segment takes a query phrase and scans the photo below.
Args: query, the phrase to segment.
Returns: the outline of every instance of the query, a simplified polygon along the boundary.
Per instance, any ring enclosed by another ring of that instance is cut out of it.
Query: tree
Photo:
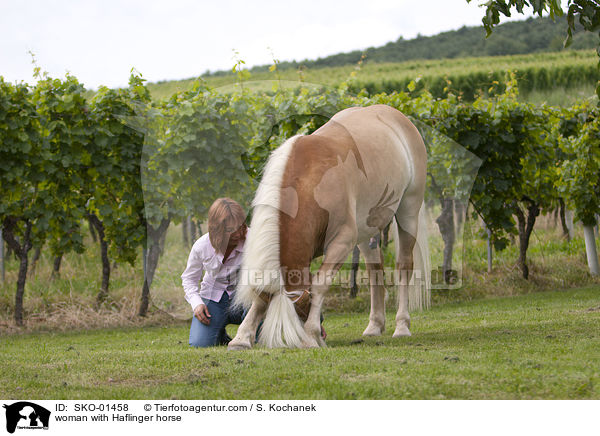
[[[64,80],[50,78],[44,73],[44,80],[40,80],[34,89],[33,98],[40,121],[42,140],[48,141],[50,152],[58,164],[55,174],[48,179],[48,183],[53,187],[53,201],[47,203],[48,210],[53,209],[54,218],[49,221],[49,231],[48,235],[50,250],[55,259],[53,271],[53,276],[58,274],[61,260],[64,254],[70,251],[83,252],[84,248],[81,230],[81,222],[84,216],[84,206],[85,202],[80,189],[86,176],[82,174],[82,166],[90,165],[92,161],[89,151],[90,140],[94,127],[89,116],[89,110],[85,96],[85,89],[76,78],[67,74]]]
[[[140,174],[140,164],[144,138],[142,134],[123,123],[122,119],[135,115],[134,109],[138,104],[150,102],[150,95],[139,75],[131,74],[128,88],[113,90],[102,86],[91,102],[91,113],[95,126],[93,138],[88,149],[92,156],[93,165],[87,165],[82,168],[85,182],[81,190],[86,199],[86,211],[90,225],[98,235],[98,240],[101,248],[102,274],[101,288],[97,296],[97,304],[102,303],[109,293],[110,266],[109,253],[115,259],[133,264],[136,257],[136,249],[142,242],[144,234],[143,201]]]
[[[554,186],[558,176],[557,168],[558,158],[556,140],[552,136],[548,114],[526,103],[519,103],[513,102],[524,113],[523,124],[527,133],[522,144],[526,151],[521,159],[522,184],[519,190],[520,197],[516,199],[514,207],[519,233],[519,256],[518,263],[525,279],[529,277],[529,268],[527,264],[527,252],[532,232],[537,218],[542,211],[548,211],[558,204],[559,198]]]
[[[593,227],[598,223],[596,217],[600,210],[600,124],[597,111],[584,105],[575,109],[578,114],[577,118],[579,122],[577,128],[571,129],[564,129],[559,140],[560,148],[569,158],[564,161],[560,168],[560,179],[557,183],[558,190],[565,199],[567,205],[575,210],[575,219],[583,223],[588,265],[592,275],[600,274]]]
[[[0,221],[6,242],[18,257],[20,262],[15,301],[15,321],[17,325],[23,325],[23,300],[28,267],[28,254],[33,246],[41,246],[48,238],[53,255],[59,256],[70,250],[81,252],[83,247],[79,224],[83,216],[82,202],[76,188],[82,183],[78,169],[81,162],[89,161],[90,157],[86,152],[87,139],[90,133],[83,87],[74,77],[67,75],[66,80],[43,78],[33,90],[26,84],[11,85],[0,79],[0,174],[0,190],[2,197],[0,204]]]
[[[23,325],[23,297],[28,266],[28,254],[32,247],[32,241],[40,233],[34,230],[33,223],[44,216],[44,177],[35,177],[43,172],[45,161],[39,157],[47,144],[40,140],[39,120],[36,115],[35,106],[31,101],[31,89],[25,84],[13,85],[0,78],[0,145],[0,192],[2,192],[2,201],[0,205],[0,222],[2,226],[3,236],[8,246],[19,258],[19,269],[16,292],[14,317],[17,325]],[[41,234],[38,239],[44,239]]]

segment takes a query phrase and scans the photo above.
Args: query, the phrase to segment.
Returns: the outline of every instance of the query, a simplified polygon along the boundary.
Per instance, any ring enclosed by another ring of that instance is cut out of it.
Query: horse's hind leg
[[[229,350],[237,350],[250,349],[255,341],[256,333],[259,323],[263,319],[267,305],[262,300],[258,299],[253,302],[249,311],[240,325],[236,335],[233,340],[229,342],[228,347]]]
[[[408,309],[409,299],[409,284],[413,274],[413,250],[415,245],[418,225],[418,215],[419,205],[416,209],[417,213],[413,215],[402,214],[402,208],[396,214],[399,250],[397,252],[396,264],[399,275],[398,296],[398,310],[396,316],[396,326],[393,337],[410,336],[410,317]]]
[[[382,260],[380,247],[370,248],[369,241],[359,244],[360,251],[364,256],[369,278],[369,282],[371,297],[371,306],[368,326],[363,333],[363,336],[379,336],[385,331],[385,292]]]

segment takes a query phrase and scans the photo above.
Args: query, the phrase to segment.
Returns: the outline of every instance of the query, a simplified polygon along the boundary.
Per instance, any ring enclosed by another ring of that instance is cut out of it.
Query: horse
[[[424,142],[416,127],[398,110],[386,105],[374,105],[366,107],[351,107],[337,113],[326,123],[309,135],[296,135],[287,140],[270,154],[252,204],[253,214],[246,239],[239,279],[233,305],[246,308],[247,314],[228,348],[232,350],[249,349],[255,342],[257,329],[262,320],[258,342],[269,347],[311,348],[325,346],[320,327],[321,312],[325,296],[338,270],[357,244],[365,259],[371,294],[371,307],[368,324],[362,335],[379,337],[385,330],[385,287],[381,281],[383,266],[380,248],[370,246],[369,241],[391,222],[395,241],[398,300],[394,337],[410,336],[409,291],[411,307],[428,304],[430,286],[424,204],[427,158]],[[311,260],[323,255],[322,264],[316,273],[310,274]],[[410,284],[420,277],[420,286]],[[414,269],[422,274],[413,274]]]

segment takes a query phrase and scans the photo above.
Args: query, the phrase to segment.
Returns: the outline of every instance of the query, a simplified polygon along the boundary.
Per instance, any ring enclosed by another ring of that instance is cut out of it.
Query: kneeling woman
[[[186,269],[181,276],[186,299],[190,304],[194,313],[190,330],[189,345],[199,347],[227,344],[230,339],[226,332],[226,325],[231,324],[241,324],[244,312],[230,310],[230,304],[233,298],[239,269],[241,265],[242,253],[247,231],[246,216],[241,206],[231,198],[219,198],[211,206],[208,213],[208,233],[199,238],[194,244],[189,256]],[[198,281],[203,278],[199,289]]]

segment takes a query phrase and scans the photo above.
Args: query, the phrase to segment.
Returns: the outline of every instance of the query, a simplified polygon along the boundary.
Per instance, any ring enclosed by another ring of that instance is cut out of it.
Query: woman
[[[181,276],[186,299],[192,307],[194,315],[190,330],[189,345],[197,347],[204,347],[229,343],[229,339],[225,329],[228,324],[240,324],[243,318],[242,311],[230,311],[230,304],[234,294],[237,276],[241,263],[242,253],[247,231],[245,220],[246,216],[241,206],[231,198],[219,198],[211,206],[208,213],[208,233],[199,238],[194,244],[189,256],[186,269]],[[198,281],[203,278],[199,289]]]

